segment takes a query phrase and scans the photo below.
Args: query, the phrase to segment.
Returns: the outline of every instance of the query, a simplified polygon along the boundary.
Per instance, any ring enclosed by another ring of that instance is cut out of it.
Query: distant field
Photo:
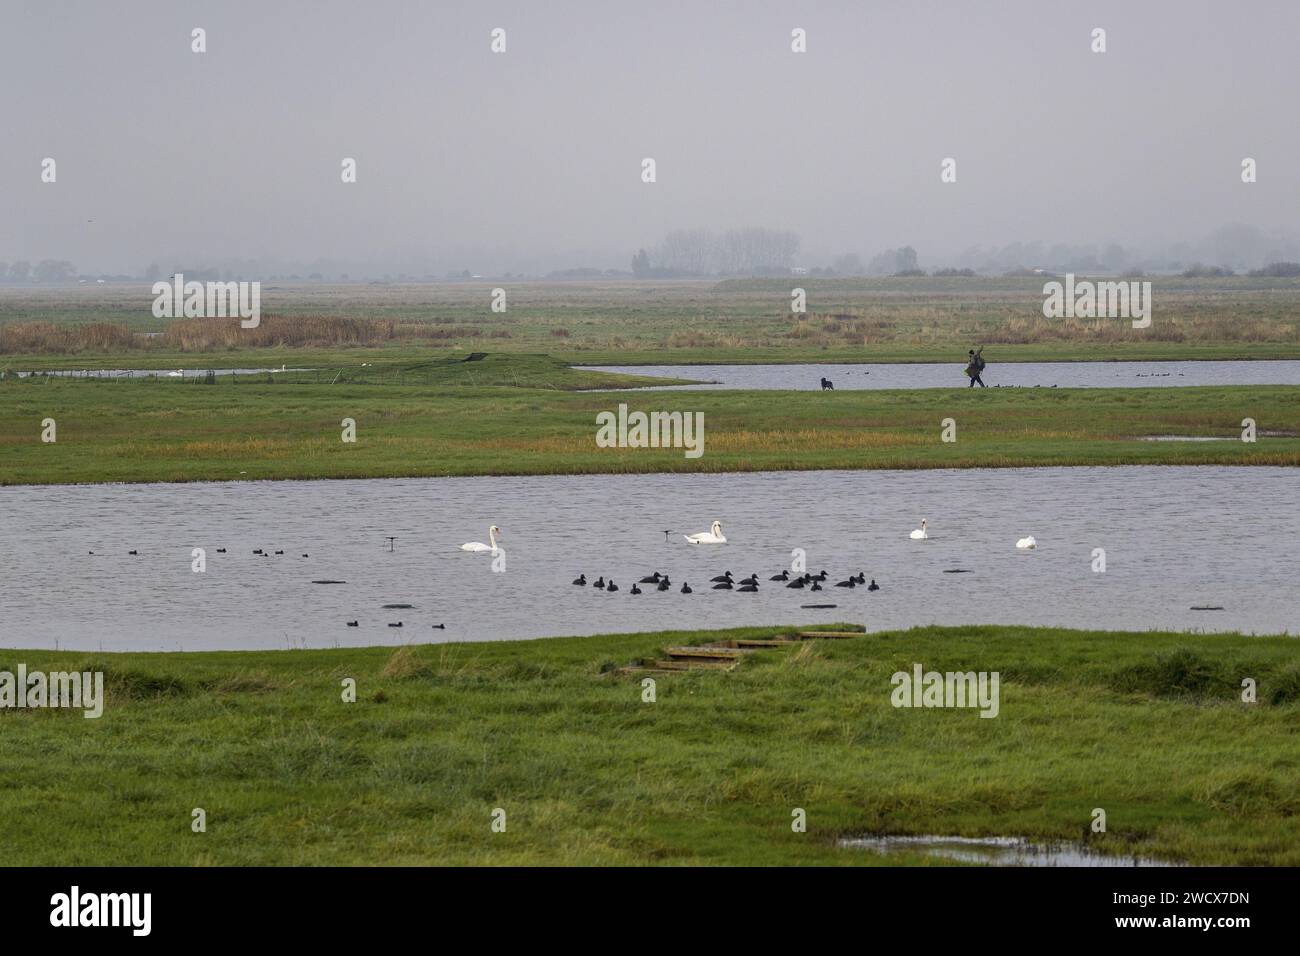
[[[727,638],[773,638],[793,628],[767,628],[356,649],[130,655],[0,650],[0,669],[104,671],[107,702],[99,720],[64,710],[0,711],[0,842],[8,865],[736,864],[892,865],[933,863],[916,853],[891,857],[836,846],[839,837],[886,833],[1026,836],[1044,842],[1083,840],[1097,852],[1148,856],[1195,865],[1300,865],[1300,681],[1294,638],[987,627],[921,628],[760,651],[731,672],[698,671],[658,676],[655,703],[643,702],[640,679],[611,673],[631,661],[659,656],[664,646]],[[971,709],[908,709],[891,707],[891,675],[916,663],[937,671],[998,671],[1001,679],[998,717],[984,720]],[[1240,701],[1242,676],[1257,680],[1258,703]],[[806,811],[807,832],[791,832],[793,808]],[[1106,833],[1091,833],[1094,807],[1106,811]],[[206,833],[191,832],[193,808],[206,811]],[[342,701],[343,679],[356,681],[356,702]],[[490,829],[495,808],[506,811],[506,832]]]
[[[153,318],[147,284],[32,288],[0,285],[0,368],[38,367],[49,357],[74,356],[81,367],[105,367],[127,353],[141,366],[173,364],[237,365],[249,361],[244,342],[257,341],[255,354],[371,350],[402,360],[467,350],[545,352],[574,363],[599,364],[836,361],[941,361],[959,359],[971,345],[987,345],[997,361],[1116,359],[1300,358],[1300,279],[1153,279],[1154,314],[1151,329],[1134,330],[1126,319],[1048,320],[1041,315],[1043,278],[948,278],[826,279],[805,277],[778,280],[553,282],[454,282],[415,284],[264,283],[262,309],[271,331],[246,336]],[[807,290],[807,317],[790,314],[790,290],[797,285]],[[491,312],[491,291],[498,286],[506,290],[508,311]],[[45,323],[51,328],[5,329],[30,323]],[[135,332],[163,332],[157,339],[134,336]],[[95,323],[119,328],[86,330]]]

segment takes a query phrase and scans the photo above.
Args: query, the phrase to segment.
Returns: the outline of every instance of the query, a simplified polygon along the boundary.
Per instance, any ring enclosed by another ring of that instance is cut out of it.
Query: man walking
[[[980,350],[968,350],[968,365],[965,371],[970,380],[968,387],[973,387],[977,382],[982,387],[986,387],[986,384],[982,381],[981,374],[986,364],[982,357],[982,346]]]

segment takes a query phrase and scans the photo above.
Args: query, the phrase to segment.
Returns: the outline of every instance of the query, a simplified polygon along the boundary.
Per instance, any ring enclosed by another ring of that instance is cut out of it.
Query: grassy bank
[[[141,356],[117,354],[69,361],[67,356],[29,356],[0,363],[0,379],[17,379],[27,372],[39,378],[93,378],[96,370],[139,370],[142,374],[120,380],[167,378],[167,373],[181,368],[191,374],[177,385],[199,385],[192,375],[215,370],[242,369],[237,379],[224,375],[215,383],[224,386],[287,384],[340,386],[357,385],[500,386],[566,391],[657,386],[688,383],[696,380],[587,370],[550,355],[494,352],[431,353],[427,350],[390,348],[373,351],[258,349],[205,355],[196,363],[194,355],[166,352]]]
[[[7,379],[0,382],[0,484],[469,475],[1148,464],[1300,465],[1300,387],[1219,387],[1085,390],[1017,389],[803,392],[571,392],[607,381],[597,373],[569,370],[545,357],[490,356],[483,361],[347,369],[332,385],[321,372],[217,379],[214,385],[172,380]],[[681,449],[599,448],[595,442],[597,412],[615,409],[620,401],[634,409],[703,412],[706,438],[703,457],[688,460]],[[1241,419],[1250,417],[1266,435],[1257,441],[1161,442],[1137,440],[1152,435],[1241,437]],[[341,421],[355,419],[357,442],[341,442]],[[955,420],[957,441],[941,442],[941,421]],[[56,421],[57,442],[41,442],[42,421]]]
[[[733,671],[659,676],[655,703],[643,703],[641,681],[608,672],[667,644],[782,633],[778,628],[394,648],[185,654],[95,654],[0,650],[0,670],[104,670],[109,690],[104,716],[94,721],[70,711],[0,711],[0,840],[6,864],[874,864],[878,857],[833,846],[839,836],[872,833],[931,833],[1087,840],[1094,848],[1201,864],[1300,865],[1300,679],[1293,638],[1107,633],[1045,629],[973,627],[917,629],[762,651]],[[997,670],[1002,678],[999,717],[982,720],[974,710],[892,708],[890,675],[917,662],[933,670]],[[1259,703],[1240,703],[1242,677],[1258,681]],[[1107,834],[1087,832],[1095,807],[1107,811]],[[507,814],[506,833],[491,832],[491,812],[500,806]],[[807,833],[790,831],[795,806],[807,810]],[[191,833],[191,811],[206,810],[207,833]],[[341,680],[357,681],[357,702],[341,701]]]

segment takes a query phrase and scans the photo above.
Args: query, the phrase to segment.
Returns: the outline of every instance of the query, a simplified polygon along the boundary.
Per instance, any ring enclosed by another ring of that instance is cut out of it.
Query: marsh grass
[[[73,355],[84,353],[128,352],[139,348],[144,339],[136,336],[124,325],[104,323],[93,323],[77,325],[60,325],[42,321],[35,322],[0,324],[0,355],[30,355],[34,354]]]

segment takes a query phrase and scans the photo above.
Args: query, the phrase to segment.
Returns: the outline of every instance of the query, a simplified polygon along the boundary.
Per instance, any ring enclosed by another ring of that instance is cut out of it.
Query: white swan
[[[1036,549],[1037,545],[1035,538],[1032,536],[1028,536],[1018,540],[1016,543],[1016,549],[1029,550]]]
[[[497,534],[501,533],[501,529],[497,526],[493,525],[489,529],[489,540],[490,544],[485,544],[481,542],[469,542],[461,545],[460,550],[468,552],[491,552],[496,553],[498,549],[496,538]]]
[[[183,377],[183,370],[178,369],[177,371],[167,373],[167,377]]]
[[[924,540],[928,539],[927,522],[924,518],[921,523],[921,528],[911,531],[909,537],[914,540]]]
[[[716,520],[711,523],[710,532],[704,532],[691,535],[683,535],[690,544],[717,544],[726,543],[727,539],[723,536],[720,522]]]

